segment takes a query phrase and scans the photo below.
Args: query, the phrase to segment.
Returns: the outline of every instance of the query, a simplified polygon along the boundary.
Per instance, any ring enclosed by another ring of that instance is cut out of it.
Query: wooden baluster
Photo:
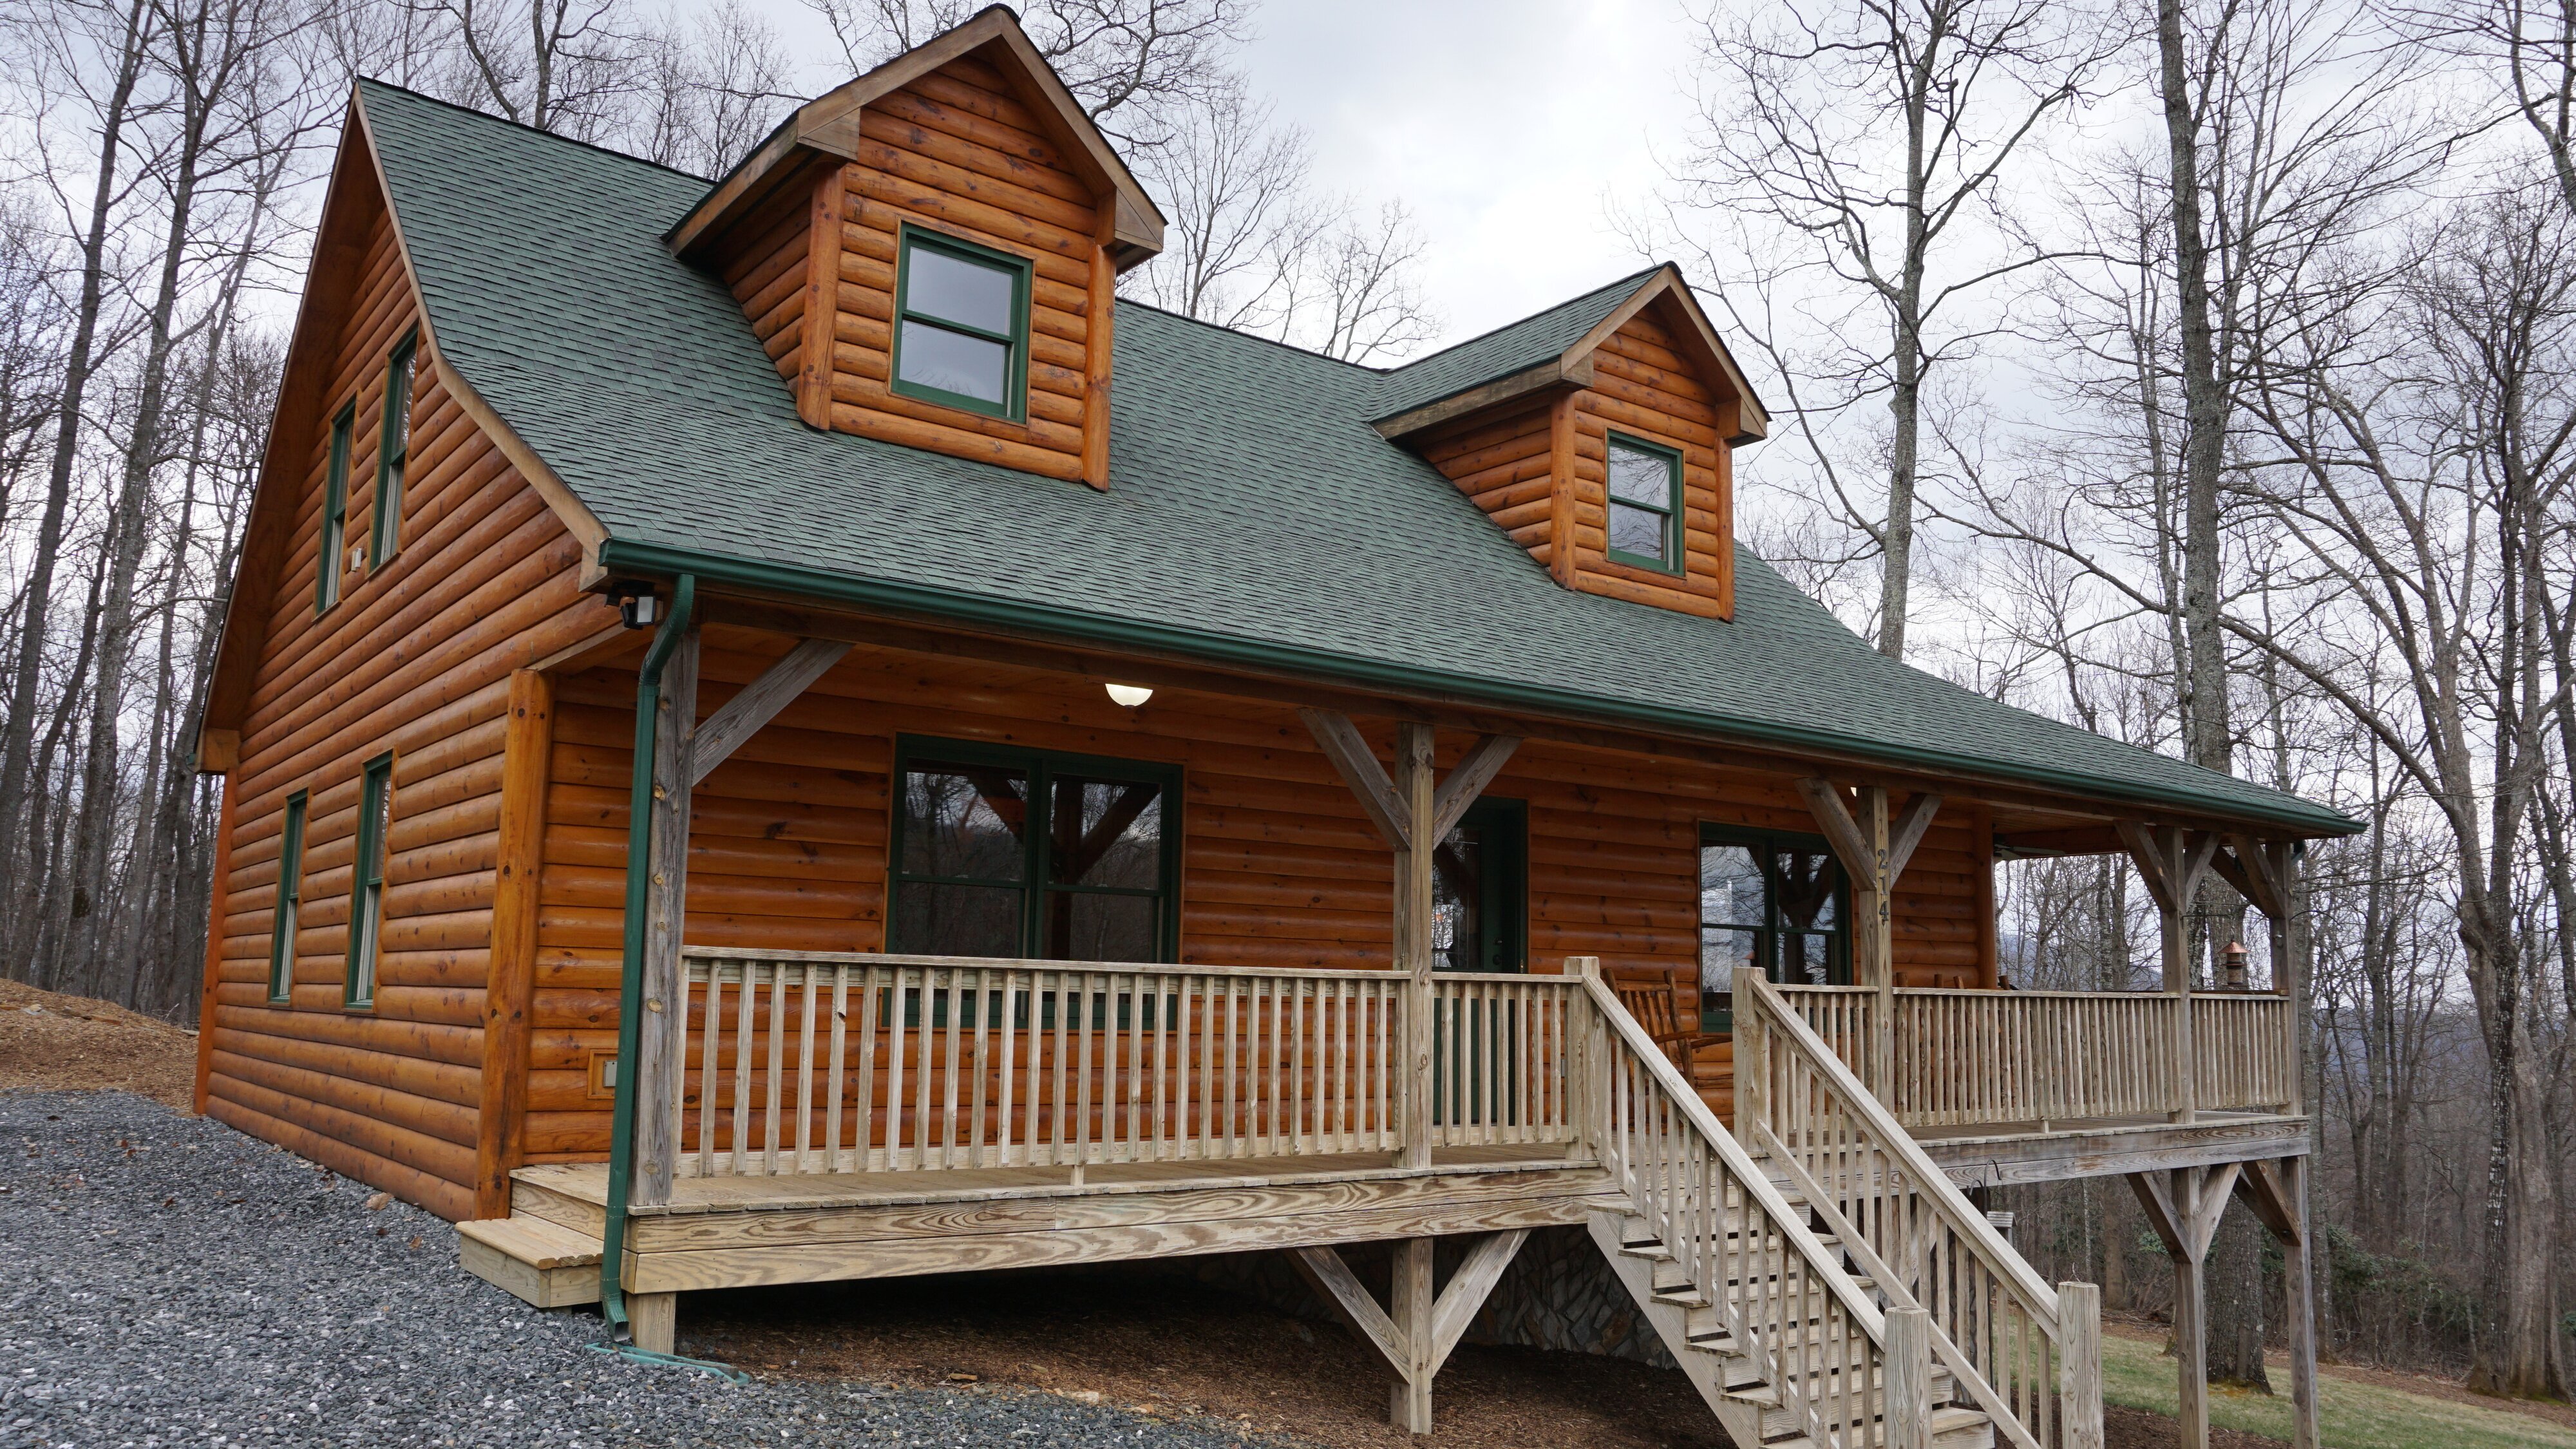
[[[793,1170],[800,1173],[813,1170],[809,1164],[812,1132],[817,991],[814,962],[802,962],[800,966],[802,994],[797,1079],[797,1110]]]
[[[700,1097],[695,1159],[698,1177],[710,1176],[713,1170],[719,1105],[718,1046],[722,1036],[720,962],[708,961],[706,987],[701,1006]]]

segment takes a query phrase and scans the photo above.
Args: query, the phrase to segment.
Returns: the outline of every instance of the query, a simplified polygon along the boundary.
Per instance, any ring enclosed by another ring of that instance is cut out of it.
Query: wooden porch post
[[[2278,1241],[2283,1257],[2287,1321],[2286,1327],[2291,1370],[2296,1449],[2317,1449],[2315,1368],[2316,1352],[2311,1257],[2312,1240],[2307,1199],[2308,1157],[2297,1156],[2245,1164],[2235,1186],[2249,1210]]]
[[[1398,1166],[1423,1167],[1430,1165],[1434,1090],[1434,1028],[1431,983],[1433,965],[1432,934],[1435,915],[1433,809],[1433,731],[1430,725],[1406,722],[1398,724],[1393,785],[1407,830],[1394,849],[1393,966],[1407,977],[1405,988],[1406,1067],[1402,1083],[1402,1146]],[[1424,1425],[1413,1432],[1428,1432],[1427,1387],[1424,1383]],[[1429,1269],[1428,1243],[1425,1239],[1422,1271],[1427,1284]],[[1399,1325],[1406,1297],[1398,1291]]]
[[[1900,819],[1891,824],[1887,789],[1869,785],[1858,790],[1859,808],[1856,814],[1839,788],[1821,777],[1800,780],[1798,787],[1852,884],[1851,948],[1854,984],[1877,989],[1870,1017],[1865,1083],[1882,1101],[1894,1106],[1897,1003],[1893,959],[1892,890],[1941,805],[1941,795],[1916,794]]]
[[[2231,1163],[2216,1167],[2193,1167],[2131,1174],[2128,1179],[2151,1226],[2165,1247],[2175,1272],[2174,1349],[2177,1360],[2181,1449],[2209,1449],[2209,1426],[2206,1366],[2206,1305],[2204,1268],[2207,1250],[2243,1164]]]
[[[2187,913],[2219,843],[2214,834],[2124,820],[2115,823],[2158,909],[2163,961],[2162,987],[2175,1000],[2170,1119],[2180,1124],[2197,1121],[2196,1082]]]
[[[1409,721],[1398,724],[1395,775],[1391,780],[1347,715],[1303,708],[1298,715],[1394,852],[1392,968],[1406,976],[1402,1016],[1403,1064],[1396,1085],[1401,1138],[1398,1166],[1419,1167],[1430,1165],[1435,1068],[1433,1006],[1434,849],[1518,748],[1518,736],[1484,735],[1434,788],[1433,726]]]
[[[652,793],[651,854],[638,1060],[618,1067],[636,1072],[635,1156],[629,1202],[636,1207],[668,1204],[679,1154],[687,995],[682,955],[690,813],[690,758],[696,725],[701,630],[693,623],[684,631],[665,668],[659,697]]]
[[[1332,1246],[1291,1248],[1288,1258],[1318,1297],[1337,1311],[1359,1339],[1378,1354],[1398,1380],[1391,1393],[1390,1423],[1411,1434],[1428,1434],[1432,1428],[1431,1391],[1433,1380],[1530,1234],[1527,1228],[1489,1234],[1474,1245],[1445,1288],[1433,1293],[1433,1237],[1416,1237],[1397,1242],[1389,1309],[1381,1308]]]

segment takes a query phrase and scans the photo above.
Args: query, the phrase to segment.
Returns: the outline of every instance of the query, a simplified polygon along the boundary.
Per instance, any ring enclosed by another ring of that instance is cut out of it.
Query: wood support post
[[[809,207],[809,228],[796,395],[799,420],[816,429],[829,430],[839,297],[843,226],[847,203],[845,166],[831,166],[817,175]]]
[[[1919,1306],[1888,1307],[1885,1316],[1885,1449],[1930,1449],[1932,1409],[1932,1333],[1929,1311]]]
[[[2170,1119],[2181,1124],[2196,1121],[2197,1111],[2188,925],[2188,912],[2215,854],[2219,838],[2212,833],[2124,820],[2115,823],[2142,880],[2157,905],[2162,947],[2162,987],[2175,1000]]]
[[[1926,793],[1913,796],[1901,819],[1891,822],[1887,789],[1868,785],[1859,789],[1857,811],[1839,788],[1821,777],[1801,780],[1798,787],[1852,885],[1851,953],[1854,984],[1877,989],[1869,1024],[1865,1084],[1884,1101],[1892,1095],[1897,1008],[1892,916],[1893,889],[1941,805],[1942,796]]]
[[[1390,777],[1348,716],[1325,710],[1300,709],[1300,718],[1394,852],[1392,967],[1407,978],[1402,1013],[1403,1063],[1396,1086],[1402,1145],[1397,1165],[1417,1168],[1430,1165],[1435,1041],[1432,994],[1435,848],[1505,764],[1520,742],[1515,736],[1483,735],[1444,780],[1435,783],[1432,725],[1409,721],[1398,723],[1394,774]]]
[[[1337,1312],[1365,1345],[1375,1350],[1395,1376],[1390,1415],[1393,1426],[1417,1435],[1431,1432],[1431,1386],[1437,1374],[1528,1237],[1529,1229],[1492,1233],[1472,1248],[1445,1288],[1433,1294],[1433,1238],[1421,1237],[1396,1242],[1390,1308],[1381,1308],[1333,1247],[1292,1248],[1289,1259],[1314,1292]]]
[[[227,776],[222,782],[209,893],[209,926],[201,972],[198,1038],[193,1071],[192,1112],[204,1116],[209,1104],[212,1054],[215,1040],[217,1005],[226,932],[224,921],[228,912],[237,784]]]
[[[2105,1432],[2102,1391],[2101,1320],[2101,1288],[2091,1283],[2064,1282],[2057,1285],[2059,1297],[2060,1415],[2063,1449],[2103,1449]]]
[[[676,1292],[631,1293],[623,1295],[634,1346],[647,1351],[667,1355],[676,1353]]]
[[[2284,1326],[2288,1343],[2296,1433],[2294,1449],[2317,1449],[2316,1396],[2316,1335],[2312,1265],[2312,1244],[2307,1199],[2308,1157],[2246,1163],[2235,1184],[2240,1199],[2278,1242],[2283,1258],[2287,1320]]]
[[[1729,1125],[1740,1134],[1746,1132],[1746,1124],[1761,1123],[1777,1128],[1778,1124],[1772,1121],[1769,1094],[1770,1048],[1767,1029],[1755,994],[1755,984],[1764,978],[1760,968],[1738,965],[1732,985],[1733,1096],[1734,1122]]]
[[[1400,1167],[1430,1166],[1435,1076],[1433,1002],[1434,849],[1437,843],[1426,828],[1435,816],[1431,726],[1407,722],[1398,725],[1393,787],[1407,826],[1405,842],[1395,849],[1393,920],[1395,969],[1407,976],[1404,1017],[1406,1039]]]
[[[693,744],[700,656],[700,628],[689,625],[667,661],[660,690],[652,778],[651,856],[637,1062],[619,1064],[619,1070],[635,1070],[635,1147],[629,1201],[632,1206],[659,1206],[669,1202],[679,1151],[687,1002],[682,946],[685,907]]]
[[[552,743],[553,678],[540,670],[526,668],[512,673],[505,740],[490,949],[483,1018],[481,1093],[477,1127],[475,1214],[486,1219],[510,1216],[511,1170],[519,1166],[526,1105],[540,872]]]
[[[2175,1305],[2173,1315],[2174,1349],[2177,1361],[2181,1449],[2209,1449],[2209,1428],[2206,1359],[2207,1316],[2204,1269],[2209,1245],[2243,1164],[2230,1163],[2215,1167],[2195,1167],[2131,1174],[2128,1179],[2150,1224],[2165,1247],[2174,1270]]]

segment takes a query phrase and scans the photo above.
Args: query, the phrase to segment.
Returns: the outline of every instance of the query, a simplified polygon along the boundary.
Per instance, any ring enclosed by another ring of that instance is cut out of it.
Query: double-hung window
[[[1683,565],[1683,458],[1677,450],[1613,432],[1606,439],[1608,554],[1613,561],[1669,572],[1680,572]]]
[[[404,486],[408,460],[416,334],[396,345],[388,365],[367,563],[371,571],[398,551]]]
[[[1173,766],[906,737],[900,741],[890,940],[893,951],[937,955],[1149,962],[1175,960],[1178,947],[1179,770]]]
[[[345,405],[332,420],[317,570],[317,612],[327,611],[340,600],[346,525],[348,476],[355,412],[355,401]]]
[[[279,873],[274,918],[268,994],[271,1003],[285,1004],[291,1000],[300,912],[301,871],[308,802],[307,793],[299,790],[287,796],[279,860]]]
[[[1028,260],[907,225],[901,230],[891,388],[898,394],[1013,421],[1024,420],[1025,410],[1031,270]]]
[[[1526,913],[1526,802],[1488,796],[1475,801],[1434,851],[1434,963],[1435,969],[1486,972],[1516,972],[1524,969]]]
[[[1843,873],[1821,837],[1703,825],[1700,852],[1701,978],[1704,1022],[1715,1022],[1731,1000],[1734,967],[1756,965],[1774,982],[1811,985],[1846,984],[1850,981],[1847,932],[1848,894]]]
[[[351,892],[347,966],[344,978],[344,1004],[353,1008],[372,1008],[376,993],[392,791],[393,755],[388,751],[365,765]]]

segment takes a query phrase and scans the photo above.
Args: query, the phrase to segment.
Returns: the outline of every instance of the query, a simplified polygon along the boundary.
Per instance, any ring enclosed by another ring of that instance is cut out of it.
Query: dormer
[[[1164,218],[1004,7],[997,7],[802,107],[666,235],[670,249],[728,285],[810,425],[1106,488],[1111,330],[1116,275],[1160,252]]]
[[[1675,268],[1665,265],[1391,372],[1377,431],[1431,461],[1564,587],[1718,619],[1733,612],[1732,452],[1767,435],[1767,414]]]

